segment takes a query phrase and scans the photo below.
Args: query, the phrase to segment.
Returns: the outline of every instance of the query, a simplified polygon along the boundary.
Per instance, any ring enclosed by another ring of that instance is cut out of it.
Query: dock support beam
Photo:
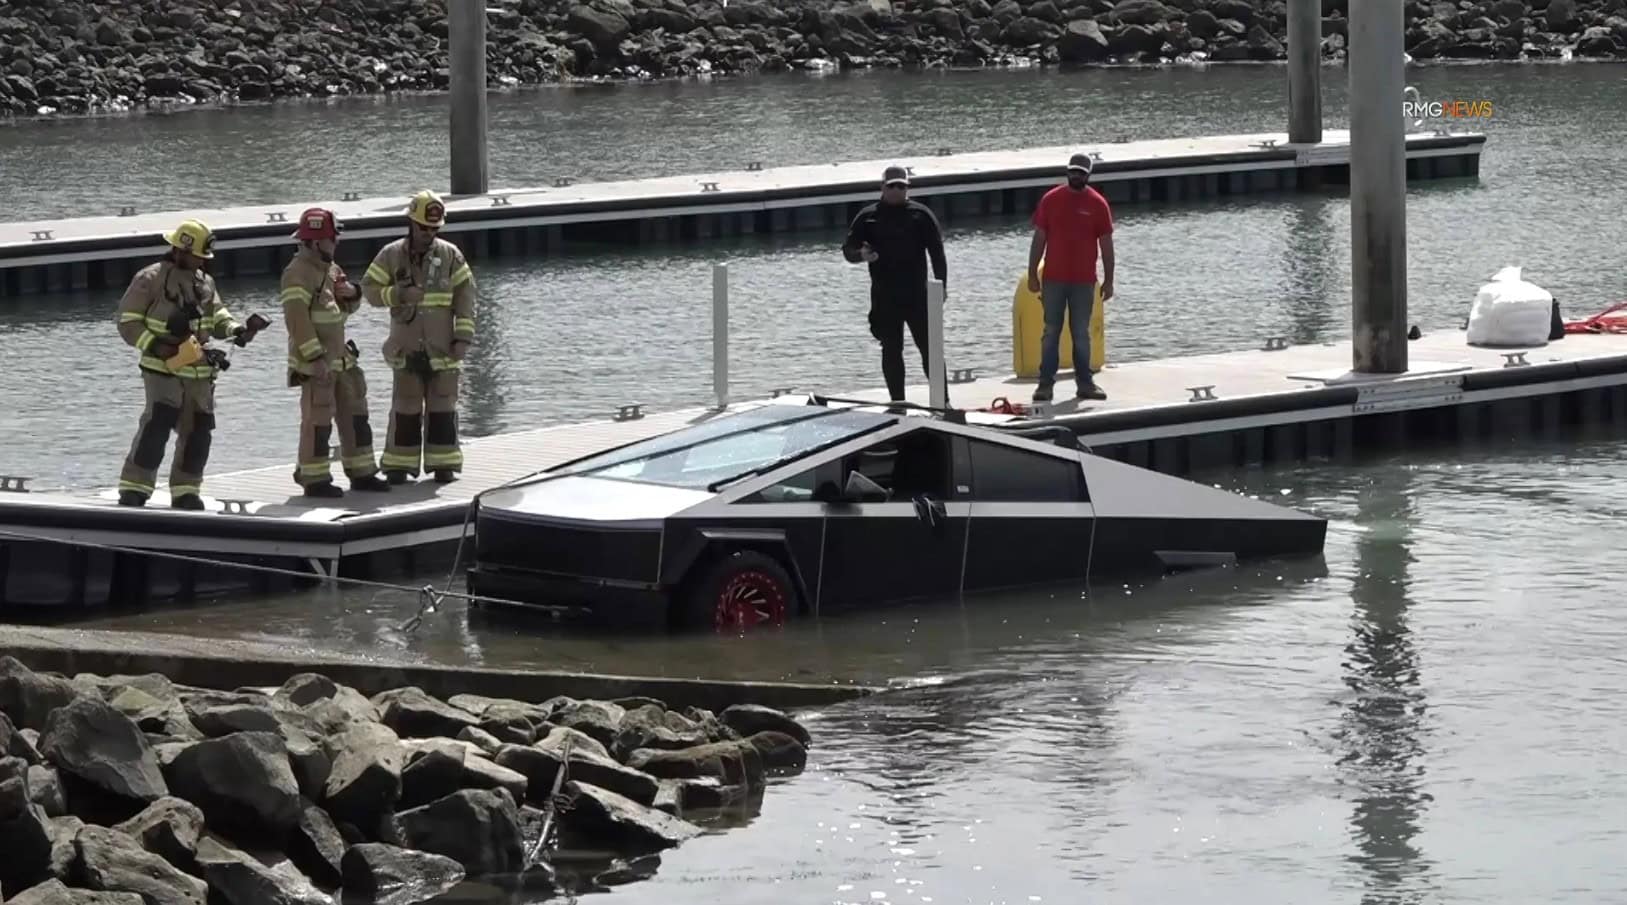
[[[487,139],[488,130],[486,76],[486,0],[448,0],[450,87],[450,187],[453,195],[485,194],[489,186]]]
[[[728,264],[716,264],[713,269],[713,385],[719,411],[725,410],[729,405],[728,366]]]
[[[1364,0],[1351,4],[1349,28],[1350,185],[1352,242],[1353,368],[1358,373],[1399,374],[1408,370],[1406,243],[1405,215],[1406,191],[1405,126],[1402,104],[1404,89],[1403,0]]]
[[[1318,143],[1322,141],[1323,124],[1320,75],[1321,47],[1321,0],[1289,0],[1287,38],[1290,119],[1288,131],[1290,143]]]
[[[947,407],[947,371],[944,352],[944,335],[943,314],[945,291],[943,280],[931,279],[928,283],[928,346],[930,370],[929,379],[929,405],[937,410]]]

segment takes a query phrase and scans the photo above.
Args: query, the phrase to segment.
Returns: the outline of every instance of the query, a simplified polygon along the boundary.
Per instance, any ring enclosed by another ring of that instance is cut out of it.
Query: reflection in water
[[[1332,198],[1325,195],[1307,195],[1286,204],[1286,273],[1285,302],[1290,323],[1285,337],[1290,344],[1306,344],[1321,341],[1330,334],[1337,334],[1342,327],[1333,315],[1348,310],[1346,286],[1348,281],[1338,270],[1349,258],[1332,252],[1341,245],[1335,236]]]
[[[1359,851],[1350,858],[1367,874],[1364,903],[1421,901],[1418,878],[1427,875],[1429,863],[1413,841],[1419,833],[1420,811],[1432,798],[1421,790],[1424,750],[1420,738],[1426,706],[1408,619],[1408,566],[1412,557],[1407,543],[1414,517],[1411,505],[1411,470],[1403,466],[1373,472],[1372,486],[1357,494],[1357,523],[1364,529],[1356,540],[1351,641],[1345,646],[1344,681],[1352,691],[1338,736],[1346,753],[1340,760],[1343,777],[1356,794],[1351,828]]]
[[[488,296],[476,310],[476,338],[462,376],[459,431],[465,437],[481,437],[499,433],[510,428],[503,413],[505,367],[506,333],[517,319],[500,296]]]

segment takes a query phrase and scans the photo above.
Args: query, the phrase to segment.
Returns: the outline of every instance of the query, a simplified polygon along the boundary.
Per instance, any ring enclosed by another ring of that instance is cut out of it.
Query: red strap
[[[1627,301],[1619,302],[1584,320],[1564,322],[1563,331],[1568,334],[1599,333],[1627,333],[1627,315],[1607,317],[1613,313],[1627,308]]]

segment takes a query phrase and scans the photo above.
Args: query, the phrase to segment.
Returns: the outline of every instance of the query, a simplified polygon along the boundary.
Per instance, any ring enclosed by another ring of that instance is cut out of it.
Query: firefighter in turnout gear
[[[408,234],[381,249],[366,272],[362,288],[369,304],[389,309],[391,324],[382,352],[393,373],[393,395],[386,447],[379,462],[391,484],[400,484],[424,471],[432,472],[439,483],[453,482],[464,464],[456,427],[460,371],[474,338],[476,286],[471,269],[458,247],[436,235],[445,222],[445,204],[437,194],[425,190],[412,198],[407,209]]]
[[[248,326],[239,324],[217,293],[213,278],[201,268],[213,255],[214,236],[208,225],[188,219],[163,236],[170,248],[165,257],[136,273],[118,304],[117,328],[124,341],[140,351],[139,366],[145,389],[145,406],[119,480],[119,504],[142,507],[154,491],[157,475],[172,432],[178,435],[168,483],[172,508],[202,511],[201,487],[215,425],[214,388],[217,375],[228,366],[226,352],[207,348],[208,338],[232,338],[240,348],[250,342],[265,321],[253,318]]]
[[[387,491],[390,486],[378,477],[367,403],[365,378],[354,343],[346,340],[346,320],[361,304],[361,291],[334,261],[342,227],[331,210],[312,208],[304,212],[292,237],[300,242],[300,249],[282,272],[280,298],[288,334],[288,385],[299,388],[301,417],[295,480],[310,497],[342,497],[345,492],[334,484],[330,462],[330,438],[337,424],[342,468],[354,491]]]

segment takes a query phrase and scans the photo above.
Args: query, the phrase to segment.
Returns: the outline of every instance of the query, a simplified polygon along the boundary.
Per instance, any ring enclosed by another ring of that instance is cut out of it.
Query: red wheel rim
[[[779,582],[765,572],[752,570],[739,573],[731,577],[719,592],[714,611],[715,626],[720,630],[743,631],[754,627],[784,625],[786,618],[786,595]]]

